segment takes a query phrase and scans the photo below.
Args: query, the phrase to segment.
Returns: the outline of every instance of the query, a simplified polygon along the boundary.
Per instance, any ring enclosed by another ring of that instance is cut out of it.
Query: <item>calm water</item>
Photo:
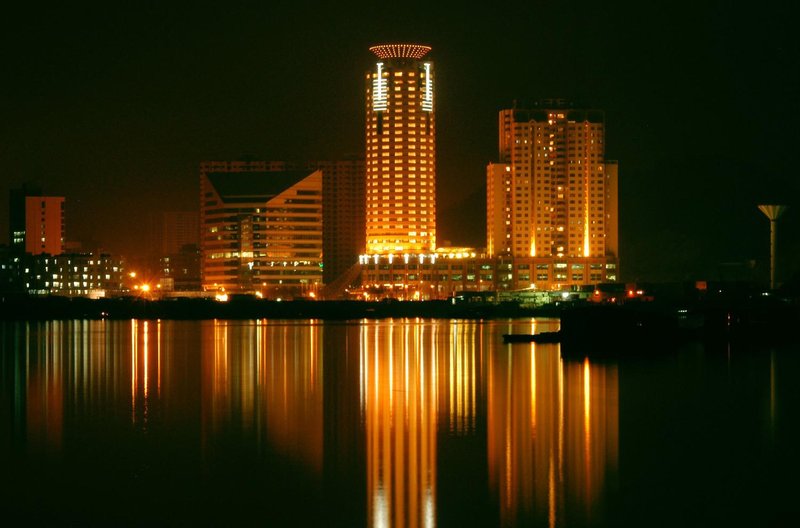
[[[504,345],[502,333],[557,330],[557,320],[461,321],[397,320],[343,323],[260,321],[86,321],[0,324],[2,352],[0,367],[0,454],[2,490],[0,524],[115,525],[430,526],[794,526],[797,521],[800,460],[800,356],[797,349],[705,349],[697,343],[648,359],[603,362],[562,360],[557,344]]]

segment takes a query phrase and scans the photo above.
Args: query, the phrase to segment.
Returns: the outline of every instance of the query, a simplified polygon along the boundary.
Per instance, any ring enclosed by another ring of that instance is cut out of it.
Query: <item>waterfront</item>
[[[504,345],[503,333],[558,330],[557,319],[477,320],[382,319],[345,322],[252,320],[162,321],[155,320],[3,322],[0,404],[3,515],[36,524],[111,525],[237,525],[245,522],[269,525],[402,526],[655,526],[782,526],[798,516],[793,484],[799,469],[800,396],[792,383],[800,372],[800,360],[794,347],[755,348],[687,343],[669,352],[616,361],[562,360],[558,343]]]

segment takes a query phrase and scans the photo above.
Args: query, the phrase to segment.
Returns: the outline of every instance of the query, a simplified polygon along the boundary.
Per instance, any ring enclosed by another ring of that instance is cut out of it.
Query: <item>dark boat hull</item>
[[[504,334],[503,337],[505,343],[528,343],[532,342],[539,343],[552,343],[559,342],[561,338],[560,332],[543,332],[536,334]]]

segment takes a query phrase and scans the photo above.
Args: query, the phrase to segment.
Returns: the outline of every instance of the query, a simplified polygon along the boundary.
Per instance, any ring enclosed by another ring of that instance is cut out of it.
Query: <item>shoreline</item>
[[[495,320],[541,317],[561,319],[560,342],[579,351],[594,350],[602,354],[604,350],[659,347],[680,341],[695,340],[750,343],[795,342],[800,338],[800,303],[796,300],[756,297],[750,298],[662,302],[656,301],[604,304],[581,301],[560,302],[538,307],[526,307],[510,302],[496,304],[470,301],[454,302],[450,300],[418,301],[366,301],[300,300],[282,301],[247,298],[235,298],[222,302],[210,299],[184,298],[165,300],[151,300],[129,297],[98,299],[59,297],[0,297],[0,321],[133,320],[300,320],[341,321],[415,318],[434,319]]]
[[[109,319],[154,319],[177,320],[228,319],[312,319],[335,320],[399,318],[414,317],[450,319],[483,319],[533,317],[558,317],[561,311],[560,307],[525,308],[515,303],[487,304],[466,302],[453,304],[449,301],[394,301],[388,302],[303,300],[281,301],[254,299],[234,299],[224,302],[208,299],[149,300],[134,298],[93,299],[60,297],[35,297],[0,298],[0,320],[13,321],[40,320]]]

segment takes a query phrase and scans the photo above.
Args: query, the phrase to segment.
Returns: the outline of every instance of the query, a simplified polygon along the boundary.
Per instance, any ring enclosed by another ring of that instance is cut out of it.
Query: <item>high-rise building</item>
[[[434,251],[436,247],[436,193],[434,75],[433,62],[425,59],[431,47],[413,44],[389,44],[374,46],[369,49],[377,58],[373,67],[366,75],[366,253],[370,255],[415,254]]]
[[[334,161],[312,161],[307,164],[307,168],[320,169],[323,175],[323,281],[326,285],[331,284],[358,262],[359,255],[363,253],[365,248],[365,217],[364,208],[365,170],[364,161],[361,157]]]
[[[318,170],[284,170],[286,164],[281,162],[248,161],[224,162],[202,162],[200,191],[201,257],[201,280],[204,289],[237,292],[260,292],[269,296],[313,294],[322,283],[322,172]]]
[[[531,286],[542,289],[556,289],[570,285],[582,285],[617,279],[617,164],[605,159],[604,113],[600,111],[575,108],[564,100],[544,100],[526,109],[514,108],[501,111],[499,117],[499,163],[487,167],[487,249],[491,256],[510,256],[516,259],[531,258],[536,270],[530,277]]]
[[[41,254],[58,255],[64,251],[64,197],[44,196],[39,188],[27,185],[10,191],[9,210],[10,221],[9,223],[11,248],[35,255]]]

